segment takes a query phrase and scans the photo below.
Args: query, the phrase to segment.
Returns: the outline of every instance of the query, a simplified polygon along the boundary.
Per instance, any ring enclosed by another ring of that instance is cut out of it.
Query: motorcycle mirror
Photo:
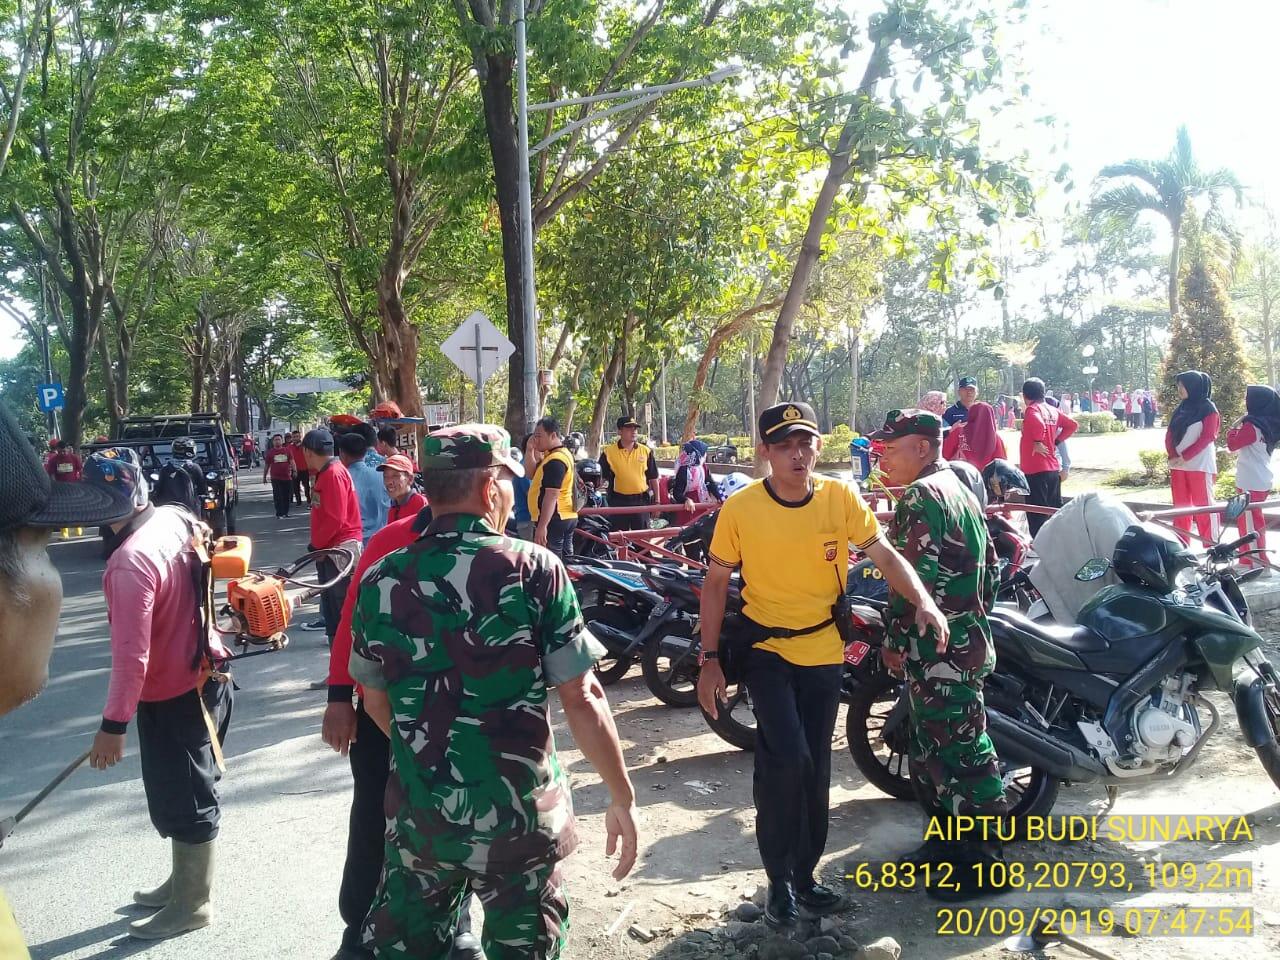
[[[1107,573],[1111,566],[1110,562],[1103,558],[1095,558],[1086,562],[1076,573],[1074,579],[1083,582],[1090,582],[1104,577]]]
[[[1223,515],[1224,519],[1224,523],[1229,523],[1239,518],[1245,511],[1250,501],[1248,493],[1239,493],[1228,501]]]

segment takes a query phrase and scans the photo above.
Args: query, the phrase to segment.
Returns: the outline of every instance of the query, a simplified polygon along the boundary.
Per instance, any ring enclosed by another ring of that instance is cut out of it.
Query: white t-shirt
[[[1215,443],[1209,443],[1198,453],[1178,467],[1179,469],[1216,475],[1217,471],[1216,452],[1216,447]],[[1182,439],[1175,447],[1180,455],[1200,438],[1204,427],[1204,420],[1193,422],[1188,428]]]

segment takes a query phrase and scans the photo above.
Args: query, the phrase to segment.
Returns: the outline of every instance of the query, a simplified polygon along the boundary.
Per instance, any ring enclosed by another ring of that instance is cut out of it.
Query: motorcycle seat
[[[1018,612],[1002,609],[991,611],[989,619],[1000,623],[1008,631],[1040,643],[1047,643],[1075,653],[1083,659],[1090,655],[1105,652],[1110,645],[1106,639],[1090,628],[1082,626],[1064,626],[1033,621]]]

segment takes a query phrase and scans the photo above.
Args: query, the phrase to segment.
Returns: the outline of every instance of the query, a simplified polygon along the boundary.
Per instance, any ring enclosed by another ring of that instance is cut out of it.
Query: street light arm
[[[577,120],[571,122],[559,130],[552,133],[537,144],[530,148],[530,156],[534,156],[564,136],[584,127],[614,114],[642,107],[659,99],[663,94],[654,92],[602,110],[597,111]]]
[[[595,103],[609,100],[622,99],[638,100],[645,102],[655,96],[661,96],[671,92],[714,85],[722,82],[742,72],[744,68],[740,64],[723,67],[704,77],[692,80],[612,92],[529,105],[529,113]]]

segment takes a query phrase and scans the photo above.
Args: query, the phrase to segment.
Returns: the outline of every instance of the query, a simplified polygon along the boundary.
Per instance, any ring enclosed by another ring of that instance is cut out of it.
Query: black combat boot
[[[845,906],[845,900],[839,893],[827,886],[817,882],[814,878],[810,877],[796,884],[796,899],[799,905],[813,914],[822,915],[834,912]]]
[[[767,903],[764,915],[765,922],[773,930],[783,930],[795,927],[798,921],[799,914],[795,890],[790,880],[769,884]]]
[[[944,858],[953,868],[948,877],[943,871],[933,871],[926,892],[931,898],[945,902],[959,902],[1008,892],[1014,888],[1000,880],[1004,879],[1003,871],[993,880],[991,866],[1003,860],[1002,846],[998,840],[964,840],[950,843],[948,855]]]

